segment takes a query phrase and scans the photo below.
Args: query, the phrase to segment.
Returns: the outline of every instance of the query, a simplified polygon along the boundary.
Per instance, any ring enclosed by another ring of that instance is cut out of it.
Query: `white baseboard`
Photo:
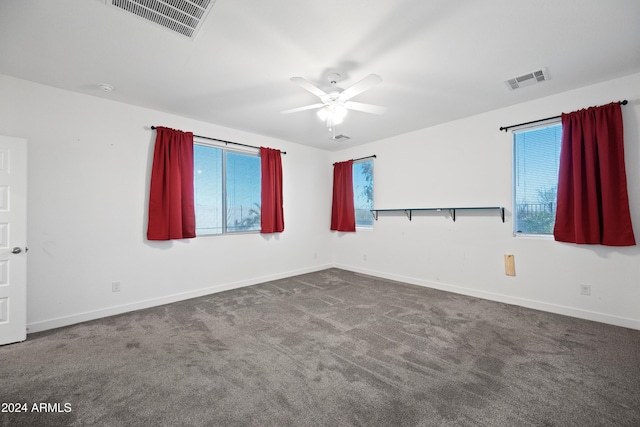
[[[199,297],[233,289],[254,285],[270,281],[323,270],[333,267],[333,265],[322,265],[291,271],[223,284],[182,293],[169,295],[162,297],[139,301],[116,306],[107,307],[102,309],[79,313],[61,317],[34,322],[27,324],[27,333],[33,333],[53,329],[124,313],[153,307]]]
[[[484,299],[553,313],[633,329],[640,330],[640,320],[622,317],[596,312],[531,300],[493,293],[480,291],[473,289],[462,287],[405,276],[360,268],[346,265],[335,264],[334,267],[350,271],[401,282]]]

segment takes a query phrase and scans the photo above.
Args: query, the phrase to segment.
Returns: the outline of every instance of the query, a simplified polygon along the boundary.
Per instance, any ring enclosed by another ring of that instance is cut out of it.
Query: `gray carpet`
[[[330,269],[31,335],[26,342],[0,347],[0,402],[28,403],[28,413],[0,413],[1,426],[510,426],[640,426],[640,331],[616,327],[414,286],[335,269]],[[42,403],[52,412],[31,412]]]

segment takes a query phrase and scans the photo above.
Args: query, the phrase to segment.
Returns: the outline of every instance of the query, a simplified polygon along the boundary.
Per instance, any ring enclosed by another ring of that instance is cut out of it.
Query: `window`
[[[557,195],[559,161],[562,133],[562,125],[558,122],[539,128],[515,131],[513,136],[514,146],[514,209],[515,213],[514,228],[514,233],[531,234],[552,234],[555,220]]]
[[[243,153],[208,145],[194,144],[194,173],[196,224],[196,235],[207,235],[260,230],[261,176],[260,157],[255,154]]]
[[[356,227],[373,227],[373,217],[371,211],[373,208],[373,161],[371,160],[353,162],[352,170],[353,176],[354,198],[354,202],[356,223]]]

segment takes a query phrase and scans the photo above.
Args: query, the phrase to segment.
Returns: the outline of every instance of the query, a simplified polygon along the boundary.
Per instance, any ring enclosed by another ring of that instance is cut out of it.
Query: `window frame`
[[[213,142],[208,140],[197,140],[197,136],[194,140],[194,145],[197,145],[221,150],[221,214],[222,218],[221,231],[218,233],[208,233],[202,234],[198,232],[198,224],[196,215],[196,237],[220,236],[246,234],[260,234],[261,231],[259,225],[257,229],[229,231],[228,222],[227,183],[227,153],[239,154],[256,157],[260,160],[260,152],[258,148],[230,147],[226,144]],[[262,188],[262,183],[260,179],[260,192]],[[194,194],[196,184],[194,178]],[[194,169],[194,174],[198,172]]]
[[[374,158],[366,158],[362,159],[353,161],[353,165],[364,163],[371,163],[371,184],[372,188],[371,193],[371,208],[372,210],[374,205],[375,179],[375,175]],[[356,230],[373,230],[375,222],[373,218],[373,214],[369,211],[371,218],[371,224],[358,225],[358,217],[356,214],[357,206],[356,202],[357,198],[355,185],[355,181],[353,184],[354,196],[354,213],[356,224]]]
[[[512,235],[515,237],[520,237],[549,240],[553,240],[553,229],[548,233],[522,232],[517,230],[518,222],[518,206],[516,182],[518,178],[518,159],[516,145],[516,137],[518,133],[533,131],[539,129],[549,128],[560,125],[560,135],[558,157],[559,160],[562,140],[562,122],[560,116],[538,124],[522,126],[512,129],[511,145],[512,149],[512,178],[511,182],[512,192],[512,210],[513,214]],[[555,185],[557,192],[557,175]],[[553,221],[555,222],[555,217]]]

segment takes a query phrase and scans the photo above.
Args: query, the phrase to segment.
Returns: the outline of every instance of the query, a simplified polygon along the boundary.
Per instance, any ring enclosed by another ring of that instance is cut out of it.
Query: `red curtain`
[[[562,124],[563,130],[559,170],[557,211],[554,232],[555,241],[583,244],[599,244],[611,246],[628,246],[635,245],[628,200],[624,155],[622,112],[618,102],[602,106],[590,108],[562,115]]]
[[[156,127],[157,133],[154,152],[150,189],[147,239],[152,240],[165,240],[189,238],[195,237],[194,177],[193,138],[193,133],[180,131],[162,127]]]
[[[282,192],[282,173],[281,154],[279,150],[262,147],[260,148],[261,168],[261,233],[277,233],[284,231],[283,199]]]
[[[334,166],[333,189],[333,197],[331,223],[331,230],[346,232],[356,232],[355,214],[352,170],[353,160],[343,162],[335,163]]]

